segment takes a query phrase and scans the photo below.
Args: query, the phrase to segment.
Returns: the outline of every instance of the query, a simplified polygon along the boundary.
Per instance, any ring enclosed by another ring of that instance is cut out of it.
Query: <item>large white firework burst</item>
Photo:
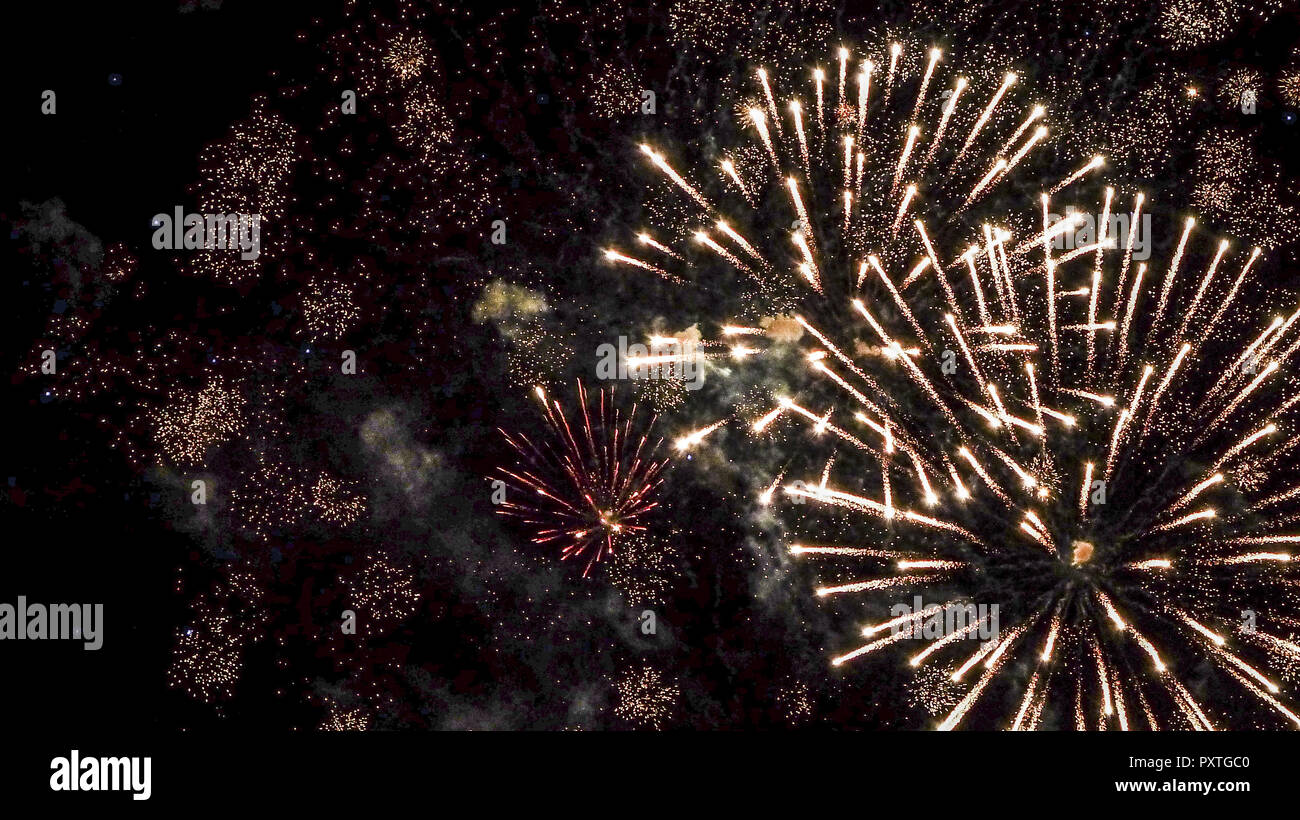
[[[1190,215],[1153,212],[1159,198],[1103,181],[1104,159],[1060,156],[1054,146],[1070,124],[1027,96],[1022,79],[1006,66],[976,66],[959,76],[941,50],[911,43],[887,43],[833,52],[822,66],[754,67],[745,87],[700,137],[639,145],[650,180],[653,224],[603,250],[618,276],[644,273],[677,327],[696,323],[714,379],[686,405],[715,413],[676,442],[680,452],[714,446],[770,470],[754,487],[758,503],[792,502],[790,560],[817,562],[817,597],[862,630],[830,660],[847,672],[870,661],[943,669],[957,689],[938,717],[937,727],[1211,728],[1244,717],[1259,726],[1300,725],[1282,689],[1300,651],[1289,635],[1300,622],[1290,545],[1300,541],[1299,488],[1287,472],[1296,443],[1288,368],[1300,342],[1295,311],[1274,315],[1259,278],[1263,256],[1197,229]],[[972,615],[934,637],[912,625],[957,607]],[[714,401],[744,396],[745,409],[718,414]],[[889,618],[883,613],[917,595],[923,606]],[[762,413],[751,410],[756,387],[769,398]],[[646,356],[629,365],[663,364],[674,356]],[[737,427],[750,438],[735,448]]]

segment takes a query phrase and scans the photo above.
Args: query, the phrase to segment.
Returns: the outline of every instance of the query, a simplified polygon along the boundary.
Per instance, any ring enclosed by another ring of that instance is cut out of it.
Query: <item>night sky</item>
[[[867,548],[943,551],[945,539],[806,505],[759,504],[761,490],[798,477],[816,485],[834,448],[784,416],[769,438],[744,432],[788,390],[824,415],[830,392],[797,388],[812,337],[780,338],[792,315],[839,322],[772,277],[798,283],[789,197],[744,115],[748,104],[766,110],[754,69],[769,66],[783,102],[796,82],[811,113],[811,67],[826,69],[827,120],[854,129],[854,102],[835,111],[836,53],[841,44],[874,56],[906,44],[893,103],[877,101],[860,140],[895,156],[932,46],[944,57],[919,122],[930,129],[955,75],[972,79],[955,129],[969,129],[1004,71],[1017,71],[1013,111],[999,112],[973,153],[1006,159],[1022,110],[1043,102],[1053,139],[979,204],[1018,234],[1033,237],[1040,190],[1102,153],[1108,179],[1075,185],[1094,211],[1108,183],[1120,213],[1143,191],[1152,222],[1149,288],[1154,299],[1187,217],[1234,247],[1213,287],[1178,284],[1167,323],[1232,306],[1198,345],[1190,389],[1206,392],[1272,317],[1296,307],[1300,17],[1293,2],[807,2],[277,3],[37,4],[6,26],[7,155],[1,201],[7,426],[1,599],[105,604],[105,648],[95,653],[61,641],[4,643],[4,702],[43,706],[43,726],[118,731],[921,729],[937,727],[963,695],[944,679],[978,644],[953,652],[941,674],[914,671],[903,651],[831,665],[914,591],[818,596],[814,590],[862,576],[791,558],[787,546],[806,538]],[[1062,657],[1036,728],[1120,728],[1101,708],[1093,644],[1103,647],[1106,703],[1118,687],[1135,728],[1145,728],[1140,691],[1165,728],[1199,728],[1179,695],[1149,674],[1146,650],[1111,633],[1092,583],[1131,613],[1216,728],[1287,729],[1298,725],[1249,689],[1167,620],[1175,610],[1223,632],[1248,608],[1287,649],[1239,635],[1233,644],[1290,699],[1300,675],[1300,607],[1286,566],[1193,570],[1185,585],[1135,581],[1119,564],[1157,557],[1124,528],[1092,522],[1099,558],[1083,570],[1072,535],[1033,559],[962,552],[971,575],[943,577],[932,599],[1001,603],[1004,635],[1019,623],[1038,648],[1055,610],[1065,622]],[[1295,361],[1279,358],[1278,379],[1241,406],[1251,416],[1197,450],[1190,430],[1218,413],[1171,396],[1148,449],[1116,469],[1111,503],[1163,523],[1147,488],[1169,478],[1174,498],[1207,470],[1229,472],[1220,530],[1199,530],[1178,543],[1190,565],[1218,567],[1230,539],[1296,533],[1296,499],[1257,509],[1253,500],[1295,487],[1294,416]],[[576,457],[647,438],[632,473],[665,461],[615,534],[547,539],[571,524],[519,474],[567,488],[565,473],[523,458],[511,439],[567,450],[546,413],[579,424],[579,395],[617,407],[626,426],[596,425],[592,451],[574,426]],[[728,322],[763,328],[756,370],[710,358],[704,389],[601,378],[599,346],[663,336],[715,338]],[[261,213],[261,256],[154,248],[152,218],[180,206],[188,213]],[[734,222],[779,263],[727,264],[690,237],[714,223],[637,148],[652,144],[712,202],[727,195],[754,212]],[[1006,728],[1020,709],[1039,648],[1014,652],[961,728]],[[910,232],[905,243],[827,240],[816,251],[827,278],[852,275],[871,251],[900,279],[925,255]],[[821,236],[838,226],[841,155],[824,140],[813,146],[830,182],[807,189]],[[1211,456],[1271,419],[1280,429],[1274,456],[1221,467]],[[846,446],[830,474],[854,492],[883,497],[875,457]],[[953,458],[960,442],[912,385],[893,408],[919,418],[900,441],[927,427]],[[974,177],[927,180],[931,218],[968,226],[956,189],[980,181]],[[1018,536],[1019,519],[955,511],[962,526],[1001,551]],[[773,186],[737,197],[715,165],[724,155]],[[888,233],[897,203],[863,195],[862,218]],[[915,497],[911,463],[897,455],[892,487],[901,508]],[[927,273],[908,295],[943,313],[942,292]],[[873,279],[871,297],[903,336],[915,336]],[[1254,246],[1263,256],[1240,294],[1227,290]],[[1213,266],[1213,241],[1187,251],[1187,271]],[[1072,516],[1079,478],[1061,465],[1063,507]],[[678,250],[657,257],[635,238],[645,229]],[[728,423],[687,449],[676,439],[721,419]],[[1155,386],[1176,346],[1151,351]],[[652,263],[653,270],[610,262],[609,248]],[[780,162],[800,156],[787,120]],[[56,373],[41,372],[42,351],[56,351]],[[847,405],[829,420],[853,426]],[[1134,384],[1116,380],[1121,407]]]

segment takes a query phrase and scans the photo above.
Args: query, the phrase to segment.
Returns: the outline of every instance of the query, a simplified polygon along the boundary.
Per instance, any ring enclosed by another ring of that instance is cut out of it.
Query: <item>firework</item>
[[[642,606],[663,603],[679,571],[677,564],[679,557],[678,552],[669,542],[651,532],[630,533],[620,540],[619,548],[611,553],[606,564],[606,571],[612,584],[623,592],[631,606]]]
[[[1181,215],[1158,214],[1162,228],[1180,238],[1169,259],[1150,259],[1143,219],[1159,209],[1158,197],[1105,184],[1103,159],[1057,168],[1047,147],[1062,127],[1002,66],[975,66],[959,76],[936,50],[911,61],[880,45],[838,57],[849,79],[837,87],[832,74],[753,72],[753,86],[735,107],[748,116],[719,115],[718,130],[760,147],[765,161],[715,174],[689,145],[642,146],[666,220],[642,229],[661,239],[665,250],[618,248],[604,257],[622,273],[652,266],[710,291],[709,305],[677,319],[725,345],[745,339],[732,380],[765,386],[768,406],[745,421],[751,435],[772,437],[755,461],[778,460],[753,486],[759,501],[804,504],[791,523],[823,541],[790,547],[790,559],[816,565],[818,598],[835,612],[869,623],[831,658],[837,668],[891,655],[920,673],[926,706],[944,705],[937,727],[1213,728],[1223,721],[1187,684],[1206,662],[1216,682],[1281,725],[1300,725],[1268,664],[1281,649],[1262,646],[1295,618],[1294,499],[1284,476],[1298,440],[1290,433],[1296,398],[1285,372],[1300,343],[1293,304],[1278,313],[1252,279],[1266,261],[1261,251],[1220,240]],[[684,452],[724,439],[730,413],[701,422],[677,440]],[[786,103],[820,94],[844,113],[823,122]],[[966,625],[932,636],[920,621],[956,609],[969,613]],[[886,603],[922,592],[927,605],[902,616],[876,617]],[[753,391],[729,385],[694,399],[746,397]],[[1234,635],[1243,611],[1251,612],[1250,636]],[[951,681],[936,687],[934,668]]]
[[[640,726],[658,730],[662,727],[680,695],[680,689],[676,684],[665,680],[661,671],[649,665],[630,667],[615,684],[618,700],[615,713],[618,717]]]
[[[625,419],[614,404],[612,392],[599,391],[593,407],[581,382],[577,388],[579,411],[572,423],[558,401],[548,399],[540,386],[535,392],[545,415],[549,437],[536,443],[523,434],[502,433],[520,458],[512,468],[499,470],[507,488],[505,500],[498,505],[498,513],[516,518],[534,531],[533,543],[560,546],[561,559],[586,556],[584,578],[602,557],[615,551],[615,545],[623,536],[646,532],[645,519],[658,505],[657,496],[668,460],[655,457],[662,440],[650,441],[649,432],[655,421],[653,415],[644,427],[639,426],[635,403]]]
[[[374,556],[366,560],[363,567],[352,577],[346,580],[349,604],[362,611],[362,633],[369,635],[379,633],[393,624],[404,620],[414,614],[421,598],[412,569],[383,556]]]

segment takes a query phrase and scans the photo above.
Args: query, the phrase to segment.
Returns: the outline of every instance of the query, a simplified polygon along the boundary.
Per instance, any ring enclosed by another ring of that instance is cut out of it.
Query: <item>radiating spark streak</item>
[[[987,325],[992,321],[988,312],[975,261],[976,249],[972,247],[962,258],[966,260],[973,288],[976,298],[977,310],[981,321]]]
[[[921,259],[911,270],[900,286],[905,289],[917,280],[931,264],[931,260],[927,257]]]
[[[792,544],[789,548],[790,554],[796,556],[810,555],[814,556],[825,555],[838,556],[896,559],[902,554],[895,551],[850,547],[812,546],[797,544]],[[913,616],[908,615],[903,617],[903,621]]]
[[[906,624],[913,625],[917,622],[937,614],[942,613],[949,604],[935,604],[912,613],[902,615],[876,625],[865,627],[862,631],[862,637],[868,637],[889,630],[895,630]]]
[[[1254,503],[1253,508],[1257,510],[1279,503],[1300,497],[1300,486],[1297,486],[1273,495]]]
[[[1010,421],[996,386],[993,382],[986,385],[986,390],[992,399],[998,413],[998,417],[1001,423],[1007,426],[1008,432],[1014,442],[1015,440],[1014,432],[1009,429]]]
[[[989,343],[979,346],[975,349],[982,352],[1033,352],[1038,350],[1038,345],[1030,343]]]
[[[1199,705],[1187,690],[1176,679],[1170,678],[1169,683],[1171,690],[1175,695],[1175,700],[1194,727],[1208,731],[1214,731],[1214,728]]]
[[[663,156],[643,143],[640,148],[663,173],[702,207],[707,211],[712,210],[711,206],[705,198],[670,166]]]
[[[838,52],[839,64],[839,75],[838,92],[839,104],[843,105],[844,101],[847,64],[849,53],[846,48],[841,47]]]
[[[847,189],[852,185],[852,163],[854,138],[850,135],[844,137],[844,158],[843,187]]]
[[[904,368],[927,395],[933,403],[954,425],[958,427],[958,421],[931,383],[917,366],[906,356],[902,356],[898,359],[903,363]],[[852,303],[853,307],[867,319],[869,323],[886,344],[897,347],[897,343],[890,339],[883,329],[860,300],[855,299]]]
[[[1040,199],[1044,207],[1043,231],[1027,239],[1013,249],[1013,255],[1018,256],[1038,246],[1043,245],[1047,258],[1051,259],[1051,244],[1057,237],[1071,232],[1084,221],[1084,216],[1079,213],[1071,213],[1053,223],[1050,221],[1049,198],[1047,194],[1041,194]]]
[[[906,450],[912,463],[919,482],[921,484],[926,505],[932,506],[938,503],[938,497],[934,492],[930,484],[923,466],[920,462],[916,454],[912,449]]]
[[[1263,691],[1244,677],[1229,670],[1230,674],[1261,699],[1267,703],[1298,727],[1300,727],[1300,717],[1289,709],[1270,693]]]
[[[1061,625],[1061,612],[1063,608],[1064,601],[1062,599],[1057,605],[1051,620],[1047,637],[1045,641],[1043,650],[1040,656],[1041,662],[1047,662],[1051,660],[1053,650],[1055,646]]]
[[[1228,566],[1252,563],[1266,563],[1270,562],[1287,563],[1291,561],[1292,556],[1287,553],[1253,553],[1241,555],[1208,559],[1197,563],[1208,565]]]
[[[1149,559],[1144,561],[1131,563],[1125,566],[1129,569],[1145,571],[1149,570],[1168,569],[1172,567],[1172,562],[1167,559]]]
[[[896,562],[896,568],[900,570],[921,569],[933,569],[940,570],[959,569],[970,565],[965,562],[957,561],[935,560],[928,559],[918,560],[912,560],[904,559]]]
[[[1078,422],[1075,417],[1041,405],[1036,405],[1034,410],[1050,416],[1058,420],[1066,427],[1073,427]]]
[[[818,126],[819,130],[824,130],[824,80],[825,76],[824,71],[820,68],[816,68],[813,73],[816,87],[817,117]]]
[[[992,477],[983,467],[974,456],[967,447],[960,447],[958,452],[971,466],[989,488],[1001,499],[1010,506],[1011,500]]]
[[[961,313],[957,305],[957,300],[945,273],[942,264],[939,260],[928,235],[921,220],[917,219],[913,224],[921,239],[931,265],[939,279],[953,314],[960,317]]]
[[[930,350],[930,345],[927,335],[881,265],[879,259],[873,254],[868,257],[867,262],[873,268],[893,299],[900,312],[915,332],[919,340]]]
[[[1118,365],[1117,370],[1122,368],[1128,356],[1127,340],[1130,326],[1134,313],[1143,279],[1146,271],[1146,263],[1141,263],[1135,276],[1129,299],[1125,310],[1118,341]]]
[[[1217,252],[1203,277],[1192,301],[1185,312],[1183,319],[1175,338],[1180,340],[1184,338],[1193,317],[1202,299],[1213,279],[1228,245],[1228,241],[1224,240],[1219,243]]]
[[[1168,523],[1151,528],[1149,531],[1153,533],[1171,530],[1190,523],[1215,518],[1217,514],[1213,508],[1206,508],[1196,512],[1186,515]]]
[[[675,443],[677,449],[683,452],[696,446],[700,443],[710,434],[720,427],[725,423],[725,419],[696,430],[678,439]]]
[[[904,575],[872,580],[848,583],[834,586],[817,588],[815,593],[819,598],[831,595],[870,591],[892,588],[898,586],[919,584],[933,579],[934,575]]]
[[[1204,426],[1197,441],[1202,441],[1223,421],[1237,409],[1266,379],[1279,370],[1280,364],[1276,361],[1272,361],[1244,388],[1237,395],[1210,423]]]
[[[744,271],[752,276],[756,276],[755,272],[738,257],[719,244],[711,237],[703,231],[698,231],[692,236],[696,241],[704,245],[722,257],[738,269]]]
[[[1110,716],[1115,712],[1111,696],[1111,692],[1106,672],[1106,666],[1098,643],[1094,637],[1091,643],[1092,650],[1099,683],[1103,696],[1103,716]]]
[[[1013,72],[1005,75],[1003,83],[994,94],[973,126],[962,147],[959,152],[954,164],[962,159],[991,117],[994,110],[1005,94],[1016,81],[1018,77]]]
[[[965,77],[958,77],[948,101],[943,110],[936,130],[925,158],[925,164],[929,164],[933,159],[942,138],[946,132],[951,117],[955,109],[960,95],[969,83]]]
[[[901,631],[888,637],[869,643],[843,655],[833,658],[830,663],[834,666],[839,666],[853,659],[874,651],[877,649],[896,643],[907,638],[905,633]]]
[[[1276,425],[1269,424],[1246,437],[1228,450],[1212,465],[1211,469],[1216,471],[1232,458],[1240,453],[1259,440],[1277,431]]]
[[[913,184],[909,184],[905,189],[903,197],[891,228],[891,235],[896,236],[909,206],[917,191],[917,187]]]
[[[756,420],[752,426],[753,432],[761,432],[781,415],[787,408],[783,406],[779,406],[763,416]]]
[[[1046,111],[1045,107],[1041,105],[1035,105],[1025,120],[1021,123],[1007,140],[1002,145],[998,151],[998,155],[1003,155],[1020,139],[1033,123],[1040,119],[1045,115]]]
[[[1132,260],[1134,243],[1139,231],[1141,212],[1144,201],[1144,195],[1140,192],[1135,195],[1134,207],[1128,222],[1129,227],[1127,234],[1123,256],[1115,287],[1116,301],[1112,311],[1113,315],[1119,313],[1119,301],[1122,297],[1124,285],[1127,279],[1127,273]]]
[[[999,157],[990,168],[988,172],[980,180],[974,187],[964,202],[963,207],[975,201],[987,186],[991,184],[995,178],[999,177],[1009,166],[1007,160]]]
[[[1224,481],[1224,476],[1221,472],[1215,474],[1198,483],[1166,510],[1167,513],[1173,513],[1185,506],[1207,489]]]
[[[857,131],[861,135],[865,128],[867,116],[872,72],[874,67],[868,60],[863,66],[863,70],[858,76],[858,116]]]
[[[765,116],[761,110],[757,108],[749,108],[748,113],[751,122],[759,134],[760,138],[766,149],[774,168],[779,172],[780,168],[780,163],[775,151],[767,126]]]
[[[1157,309],[1149,333],[1154,335],[1159,327],[1166,308],[1173,284],[1185,250],[1191,232],[1195,224],[1195,220],[1190,217],[1186,220],[1184,229],[1164,281]]]
[[[979,680],[938,727],[938,731],[949,731],[957,726],[989,683],[999,671],[1004,652],[1011,642],[1019,636],[1021,630],[1017,629],[1008,634],[999,644],[992,656],[986,664],[986,670]],[[957,679],[958,673],[954,673],[954,679]]]
[[[1172,361],[1162,380],[1153,394],[1149,404],[1143,430],[1144,435],[1154,417],[1159,400],[1171,383],[1180,365],[1191,349],[1190,344],[1184,343]]]
[[[1248,345],[1233,363],[1228,367],[1212,389],[1206,393],[1206,402],[1216,398],[1237,373],[1238,369],[1245,363],[1252,360],[1254,354],[1277,329],[1283,325],[1282,317],[1274,317],[1270,324]]]
[[[1092,462],[1085,463],[1085,469],[1079,497],[1079,510],[1081,514],[1086,515],[1089,495],[1091,490],[1094,467]]]
[[[1205,627],[1186,613],[1175,610],[1178,617],[1194,630],[1217,645],[1221,647],[1226,644],[1226,639],[1222,636]]]
[[[1050,551],[1054,551],[1054,546],[1051,540],[1046,534],[1039,531],[1026,521],[1020,523],[1020,528],[1030,536],[1035,541],[1046,548]]]
[[[1150,377],[1154,373],[1154,368],[1149,365],[1144,365],[1139,381],[1136,387],[1128,408],[1128,412],[1130,419],[1134,416],[1142,398],[1146,384]]]
[[[1096,394],[1090,391],[1073,388],[1061,388],[1060,392],[1086,399],[1094,402],[1104,407],[1110,408],[1114,406],[1115,400],[1113,396]]]
[[[811,250],[803,233],[797,231],[792,234],[792,240],[803,256],[805,261],[799,268],[800,272],[816,291],[821,292],[820,275]]]
[[[657,241],[647,233],[640,233],[637,238],[640,242],[654,248],[662,253],[677,259],[682,260],[681,256],[666,246]]]
[[[1119,671],[1112,669],[1111,676],[1115,707],[1121,731],[1129,732],[1129,725],[1123,690]]]
[[[918,126],[914,125],[909,127],[908,134],[895,171],[891,194],[896,190],[918,138],[920,130]]]
[[[684,282],[682,279],[647,262],[626,255],[614,249],[605,249],[604,254],[605,258],[609,261],[628,265],[652,272],[666,279],[680,284]]]
[[[958,324],[956,317],[951,314],[946,314],[945,319],[958,342],[959,348],[972,370],[973,375],[983,391],[987,392],[987,383],[967,344]]]
[[[1207,324],[1201,336],[1201,343],[1210,338],[1214,329],[1225,314],[1234,301],[1241,286],[1248,275],[1254,264],[1261,254],[1261,250],[1256,246],[1238,276],[1234,281],[1227,295],[1220,303],[1215,313]]]
[[[1120,413],[1116,420],[1107,454],[1107,459],[1104,474],[1105,479],[1109,481],[1117,457],[1122,435],[1131,413],[1126,407]]]
[[[965,638],[983,626],[984,619],[982,618],[961,629],[952,632],[940,639],[932,643],[927,648],[909,658],[909,665],[913,667],[920,666],[930,655],[949,644]]]
[[[1091,326],[1096,325],[1097,304],[1100,286],[1104,242],[1109,221],[1110,209],[1114,191],[1112,187],[1106,187],[1102,212],[1098,221],[1098,238],[1087,317],[1087,324]],[[1089,326],[1087,340],[1086,381],[1091,382],[1095,358],[1095,328]]]
[[[1049,130],[1045,127],[1040,125],[1031,136],[1006,163],[999,176],[1004,176],[1017,166],[1032,149],[1047,136]]]
[[[720,166],[723,171],[735,184],[740,190],[742,194],[747,200],[751,199],[751,194],[738,173],[733,161],[725,158],[720,162]]]
[[[1064,325],[1061,329],[1085,331],[1089,331],[1090,337],[1098,331],[1113,331],[1116,327],[1115,321],[1107,321],[1105,322],[1098,322]]]
[[[1266,536],[1237,537],[1229,539],[1224,543],[1244,545],[1253,544],[1300,543],[1300,535],[1268,535]]]
[[[898,43],[892,43],[890,51],[890,62],[886,80],[886,87],[885,102],[887,106],[893,88],[898,64],[902,52],[902,46]]]
[[[1084,176],[1089,172],[1104,165],[1104,158],[1100,156],[1095,156],[1086,164],[1062,180],[1047,193],[1051,194],[1055,194]]]
[[[741,235],[737,232],[724,220],[719,220],[716,223],[716,228],[724,234],[743,249],[748,255],[766,266],[767,262],[761,254]]]
[[[770,115],[777,130],[778,135],[782,133],[779,116],[774,96],[769,83],[766,69],[759,67],[756,73],[762,87]]]
[[[935,67],[942,55],[942,51],[937,48],[932,48],[929,53],[929,61],[920,86],[914,106],[912,116],[914,121],[918,116],[925,99],[929,84],[934,73]]]

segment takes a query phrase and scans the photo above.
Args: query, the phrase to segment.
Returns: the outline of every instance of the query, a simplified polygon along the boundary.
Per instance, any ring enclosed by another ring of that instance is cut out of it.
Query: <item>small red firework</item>
[[[571,423],[559,401],[548,400],[542,388],[535,388],[548,424],[549,439],[536,444],[523,434],[501,433],[520,455],[514,468],[499,470],[515,492],[498,505],[498,513],[516,517],[535,529],[534,544],[561,544],[561,560],[590,553],[583,576],[604,556],[613,551],[618,535],[645,531],[644,517],[659,505],[654,496],[664,481],[662,473],[669,460],[654,458],[663,439],[651,442],[649,435],[655,416],[642,428],[636,426],[637,407],[634,403],[625,420],[613,402],[613,395],[601,390],[596,405],[590,406],[585,388],[578,382],[579,415]]]

